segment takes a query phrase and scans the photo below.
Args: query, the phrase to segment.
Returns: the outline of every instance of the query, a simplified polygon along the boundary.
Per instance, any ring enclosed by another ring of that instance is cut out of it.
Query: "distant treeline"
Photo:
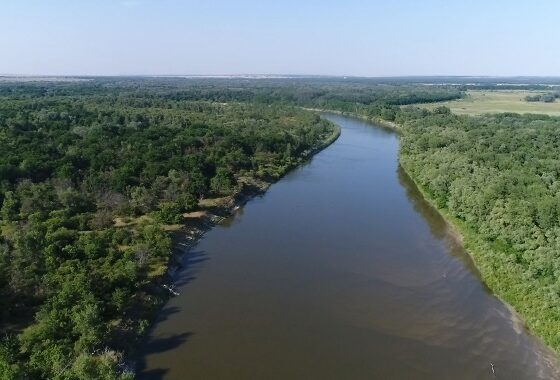
[[[141,105],[143,99],[161,103],[170,100],[182,101],[186,100],[222,102],[240,101],[270,104],[285,103],[299,105],[341,104],[356,103],[365,105],[375,103],[398,105],[433,102],[457,99],[464,96],[464,91],[456,86],[438,85],[385,84],[355,78],[343,79],[326,78],[308,79],[200,79],[178,78],[109,78],[78,82],[68,82],[0,83],[0,96],[9,96],[13,98],[47,97],[58,96],[104,96],[108,99],[133,98]]]
[[[539,102],[552,103],[556,101],[556,99],[560,98],[560,92],[549,92],[551,93],[537,94],[533,95],[529,95],[525,97],[525,101],[530,102]]]

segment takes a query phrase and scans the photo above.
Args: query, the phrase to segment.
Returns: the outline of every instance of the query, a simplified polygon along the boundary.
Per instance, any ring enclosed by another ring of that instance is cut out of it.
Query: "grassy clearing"
[[[504,90],[502,91],[468,91],[467,96],[463,99],[441,102],[422,104],[417,105],[420,107],[426,108],[431,110],[439,106],[448,106],[454,113],[459,114],[475,115],[487,113],[501,113],[505,112],[526,113],[547,114],[553,116],[560,116],[560,102],[549,103],[539,102],[527,102],[523,99],[528,95],[542,94],[542,91],[530,91]]]

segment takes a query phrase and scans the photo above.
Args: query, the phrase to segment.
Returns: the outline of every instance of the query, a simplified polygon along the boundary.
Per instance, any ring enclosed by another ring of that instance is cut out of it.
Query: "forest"
[[[296,165],[312,150],[323,146],[337,129],[314,114],[293,107],[247,103],[220,103],[203,100],[178,100],[160,93],[125,94],[117,89],[106,87],[99,91],[95,85],[32,85],[2,86],[0,104],[0,218],[0,319],[2,330],[0,350],[0,377],[7,379],[56,379],[129,378],[134,375],[125,364],[124,355],[131,352],[151,322],[151,317],[165,299],[166,292],[161,290],[171,253],[171,239],[163,227],[168,224],[181,223],[184,213],[196,209],[200,199],[234,194],[253,179],[272,182]],[[116,226],[116,218],[135,218],[147,215],[136,225]]]
[[[560,351],[560,333],[557,326],[560,321],[560,160],[558,154],[560,147],[560,119],[542,115],[499,114],[475,117],[455,116],[443,108],[431,114],[410,109],[403,112],[398,123],[403,126],[400,158],[401,164],[427,195],[446,216],[451,219],[463,234],[466,248],[472,255],[487,285],[521,314],[526,324],[558,352]]]
[[[419,80],[388,80],[315,78],[267,79],[100,78],[66,83],[0,83],[0,219],[0,304],[3,339],[0,349],[0,374],[5,378],[109,379],[134,377],[124,363],[127,354],[149,326],[151,314],[162,302],[156,286],[168,262],[172,243],[162,226],[181,222],[182,213],[196,209],[200,199],[231,194],[243,187],[242,177],[273,182],[334,134],[334,127],[306,108],[340,111],[397,127],[401,136],[400,163],[431,202],[458,228],[487,285],[521,314],[529,328],[560,353],[560,209],[560,117],[507,113],[459,117],[443,106],[430,111],[413,105],[464,98],[468,83],[422,85]],[[115,217],[151,216],[133,228],[115,227]],[[494,88],[495,84],[483,80],[478,86]],[[529,83],[528,88],[543,88],[539,83]]]

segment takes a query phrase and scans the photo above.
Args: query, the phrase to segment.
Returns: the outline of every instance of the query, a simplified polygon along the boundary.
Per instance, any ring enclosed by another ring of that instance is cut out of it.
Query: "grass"
[[[487,113],[500,113],[507,112],[524,113],[547,114],[553,116],[560,116],[560,100],[553,103],[535,102],[527,102],[524,100],[527,95],[533,95],[543,93],[542,91],[513,90],[496,91],[468,91],[465,98],[457,100],[417,105],[424,108],[431,109],[440,106],[446,106],[450,108],[452,112],[458,114],[477,115]]]

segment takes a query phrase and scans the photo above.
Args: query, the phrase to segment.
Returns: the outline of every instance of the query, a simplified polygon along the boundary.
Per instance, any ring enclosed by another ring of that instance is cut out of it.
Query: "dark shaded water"
[[[315,156],[310,163],[286,176],[262,197],[251,201],[225,224],[210,231],[195,249],[184,258],[188,266],[179,279],[181,293],[166,305],[146,344],[141,378],[151,379],[560,379],[555,358],[536,339],[529,335],[508,309],[483,287],[471,262],[442,219],[422,198],[408,177],[398,167],[398,138],[394,133],[350,118],[328,114],[329,119],[342,126],[342,135],[332,146]]]

